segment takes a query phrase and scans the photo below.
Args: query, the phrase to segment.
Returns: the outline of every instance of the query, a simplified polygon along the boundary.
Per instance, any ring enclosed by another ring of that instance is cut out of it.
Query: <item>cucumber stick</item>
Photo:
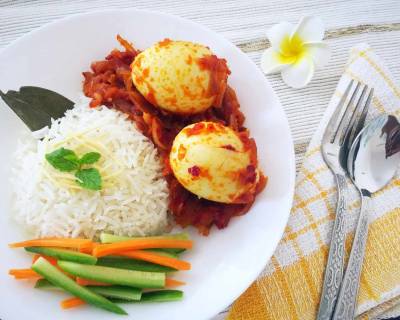
[[[141,298],[142,293],[140,289],[131,287],[121,286],[88,286],[87,288],[92,291],[106,297],[111,298],[115,298],[130,301],[139,301]]]
[[[119,236],[111,234],[105,233],[101,233],[100,238],[101,242],[104,243],[112,243],[129,240],[144,238],[142,237],[133,237]],[[190,240],[190,237],[188,233],[184,232],[180,233],[172,234],[170,234],[161,235],[161,236],[146,237],[146,239],[163,239],[167,238],[172,239],[186,240]],[[163,249],[158,249],[158,250],[177,254],[182,252],[186,250],[185,249],[179,248],[161,248]]]
[[[97,261],[97,258],[92,256],[88,254],[82,253],[76,251],[65,249],[56,248],[48,247],[26,247],[25,250],[32,253],[42,254],[43,255],[53,257],[57,259],[76,262],[78,263],[94,265]]]
[[[87,279],[119,285],[131,286],[138,288],[163,288],[165,285],[165,273],[161,273],[137,271],[99,266],[87,265],[66,261],[57,261],[60,268],[73,275]]]
[[[177,271],[175,269],[170,267],[164,266],[159,265],[144,261],[124,257],[110,256],[98,258],[96,265],[110,267],[123,269],[140,271],[155,272],[164,272],[164,273]]]
[[[142,294],[141,302],[159,302],[176,301],[181,300],[183,297],[183,291],[177,290],[158,290],[160,291],[155,291],[147,292]]]
[[[40,257],[32,266],[33,270],[55,285],[61,288],[75,296],[80,298],[88,303],[103,309],[119,314],[127,314],[123,309],[109,300],[98,294],[91,291],[86,288],[79,285],[52,265],[44,258]]]
[[[137,301],[141,299],[141,290],[137,288],[122,286],[86,286],[86,288],[93,292],[97,293],[102,296],[111,298],[124,300],[129,301]],[[54,285],[46,279],[38,279],[35,285],[36,290],[37,289],[54,290],[58,290],[62,288],[60,288]]]
[[[182,300],[183,296],[183,291],[177,290],[157,290],[159,291],[154,291],[146,292],[142,293],[142,296],[140,301],[125,301],[121,299],[119,299],[111,298],[112,301],[118,303],[124,303],[139,302],[137,303],[146,302],[160,302],[177,301]]]

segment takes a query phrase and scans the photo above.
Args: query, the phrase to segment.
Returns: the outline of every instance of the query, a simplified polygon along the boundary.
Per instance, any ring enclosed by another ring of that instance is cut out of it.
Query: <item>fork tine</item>
[[[331,140],[333,135],[333,133],[336,127],[337,121],[341,112],[342,109],[351,89],[354,82],[353,78],[348,85],[336,108],[334,112],[329,121],[324,133],[324,139]]]
[[[357,118],[359,114],[359,110],[362,105],[362,102],[365,94],[369,86],[365,85],[364,86],[362,92],[356,104],[356,106],[352,114],[346,129],[342,135],[341,135],[339,144],[342,145],[346,139],[348,140],[346,141],[350,146],[352,142],[352,141],[350,133],[353,132]],[[350,140],[346,138],[350,137]]]
[[[350,137],[351,141],[353,141],[356,136],[357,136],[364,126],[364,125],[368,111],[370,104],[371,103],[374,91],[374,87],[373,89],[372,87],[369,93],[363,109],[359,118],[357,125],[355,126],[355,130],[353,130]]]
[[[346,125],[346,121],[350,112],[350,110],[353,105],[354,100],[357,94],[361,84],[357,81],[357,86],[353,92],[351,97],[339,122],[339,124],[332,138],[331,142],[334,143],[335,141],[338,142],[338,133],[340,133],[344,132],[345,126],[345,124],[347,128],[348,122]],[[341,141],[341,135],[339,134],[339,141]]]

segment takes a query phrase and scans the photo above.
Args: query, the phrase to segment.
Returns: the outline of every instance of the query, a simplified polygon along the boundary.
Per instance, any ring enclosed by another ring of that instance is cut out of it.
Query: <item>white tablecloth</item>
[[[28,32],[46,23],[71,14],[109,8],[128,8],[133,7],[158,11],[178,15],[200,23],[225,36],[245,52],[258,66],[261,53],[266,48],[265,29],[280,21],[285,20],[296,23],[302,15],[318,15],[324,20],[327,30],[326,37],[334,53],[327,67],[317,71],[313,80],[305,89],[291,89],[284,84],[279,75],[267,76],[280,99],[289,121],[294,139],[297,162],[297,167],[301,164],[306,147],[321,118],[343,69],[350,47],[361,42],[368,42],[385,61],[398,81],[400,77],[400,0],[355,0],[349,1],[303,0],[241,0],[214,1],[202,0],[138,0],[134,1],[122,0],[64,0],[54,1],[46,0],[30,1],[0,0],[0,50],[15,39]],[[215,319],[223,319],[224,312]]]

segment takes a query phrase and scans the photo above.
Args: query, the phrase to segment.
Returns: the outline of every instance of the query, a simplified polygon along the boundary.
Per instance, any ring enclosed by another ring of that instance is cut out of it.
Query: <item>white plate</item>
[[[278,100],[271,87],[254,63],[241,51],[221,36],[195,23],[169,15],[139,10],[110,10],[73,16],[54,22],[26,35],[0,52],[0,89],[4,91],[26,85],[36,85],[56,91],[74,100],[80,94],[82,79],[81,72],[87,70],[92,61],[103,59],[118,44],[115,37],[117,33],[134,43],[135,47],[143,49],[164,38],[190,40],[207,45],[220,57],[225,57],[232,72],[228,82],[236,91],[243,110],[247,118],[246,123],[257,143],[260,165],[269,178],[268,187],[258,197],[250,212],[244,216],[233,219],[226,230],[213,229],[209,237],[200,237],[192,230],[196,248],[183,256],[192,263],[192,271],[178,273],[176,278],[186,281],[184,301],[178,302],[141,305],[135,304],[123,306],[130,313],[129,319],[169,319],[209,319],[234,301],[252,282],[266,265],[283,233],[289,214],[293,196],[295,171],[293,145],[286,117]],[[32,289],[33,283],[13,280],[7,273],[9,268],[23,268],[30,265],[30,257],[22,250],[12,250],[7,247],[7,243],[23,240],[23,236],[10,217],[11,192],[9,182],[10,166],[17,139],[25,128],[19,119],[0,101],[0,182],[0,254],[1,258],[0,273],[0,319],[6,320],[35,319],[86,319],[123,319],[119,316],[91,307],[83,307],[65,311],[60,309],[59,301],[68,295]]]

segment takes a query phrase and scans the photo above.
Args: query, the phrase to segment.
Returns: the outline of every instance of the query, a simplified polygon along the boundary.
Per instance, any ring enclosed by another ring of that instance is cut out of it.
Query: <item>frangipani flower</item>
[[[267,74],[281,72],[283,81],[289,86],[295,88],[299,88],[303,87],[309,83],[313,76],[315,68],[324,66],[328,61],[330,57],[330,50],[327,44],[322,42],[325,30],[322,19],[314,17],[303,17],[296,27],[288,22],[282,22],[270,28],[266,33],[271,45],[263,54],[261,60],[261,68]]]

